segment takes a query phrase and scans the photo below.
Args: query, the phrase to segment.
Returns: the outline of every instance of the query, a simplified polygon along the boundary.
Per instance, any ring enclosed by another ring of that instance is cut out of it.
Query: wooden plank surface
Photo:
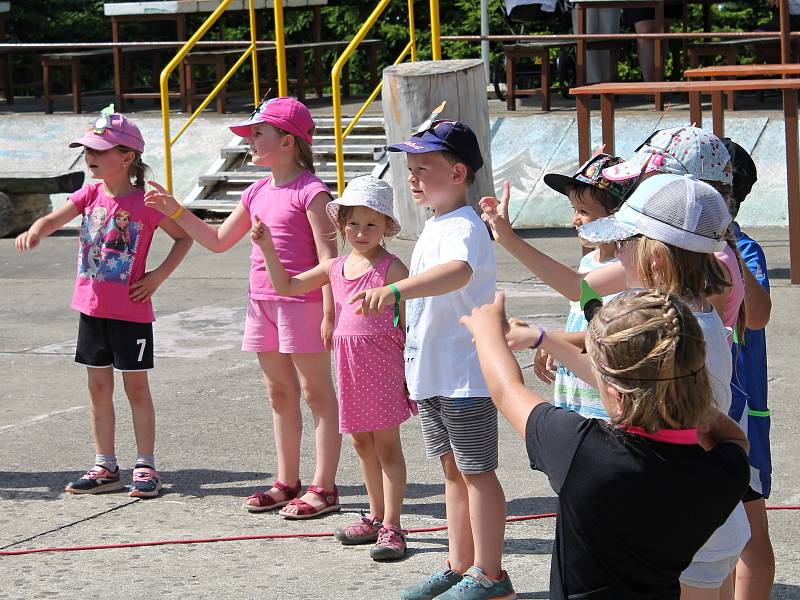
[[[709,93],[717,91],[754,91],[768,89],[800,89],[800,79],[757,79],[755,80],[728,80],[708,81],[618,82],[594,84],[572,88],[568,92],[573,95],[611,94],[621,95],[632,94],[645,94],[677,92],[694,92]]]
[[[104,15],[109,16],[141,15],[148,14],[212,13],[219,5],[219,0],[163,0],[155,2],[138,2],[104,3]],[[327,0],[283,0],[283,8],[299,8],[315,6],[323,6],[327,4]],[[248,0],[233,0],[227,10],[248,10]],[[254,9],[272,9],[274,5],[274,0],[254,0]]]
[[[800,64],[794,63],[788,64],[772,64],[728,65],[710,66],[684,70],[684,76],[688,78],[715,77],[733,77],[766,76],[796,75],[800,74]]]

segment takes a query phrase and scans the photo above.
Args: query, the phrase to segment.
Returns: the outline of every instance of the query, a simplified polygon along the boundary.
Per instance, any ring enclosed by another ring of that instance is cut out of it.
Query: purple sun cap
[[[118,146],[121,146],[135,150],[141,153],[144,152],[145,143],[139,128],[130,120],[120,113],[104,114],[95,120],[82,137],[69,143],[69,148],[83,147],[102,152]]]

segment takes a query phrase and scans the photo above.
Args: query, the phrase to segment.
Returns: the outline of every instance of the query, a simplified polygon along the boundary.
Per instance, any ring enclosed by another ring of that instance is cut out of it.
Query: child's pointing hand
[[[145,205],[158,211],[165,215],[169,216],[173,214],[180,206],[176,199],[162,186],[158,183],[153,181],[148,181],[148,183],[153,189],[146,191],[144,199]]]
[[[355,312],[364,316],[378,315],[382,313],[386,306],[396,303],[393,291],[388,287],[382,287],[380,288],[375,288],[362,291],[356,294],[349,300],[349,304],[353,304],[360,301],[361,305]]]

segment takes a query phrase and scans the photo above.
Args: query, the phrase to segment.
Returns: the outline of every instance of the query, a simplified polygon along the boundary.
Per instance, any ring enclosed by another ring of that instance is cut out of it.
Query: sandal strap
[[[324,502],[326,506],[332,506],[338,503],[338,489],[335,484],[332,489],[327,490],[323,487],[312,484],[307,489],[307,491],[316,495]]]
[[[291,486],[277,479],[273,482],[272,487],[286,494],[291,497],[296,496],[299,492],[301,488],[301,483],[298,479],[295,486]]]

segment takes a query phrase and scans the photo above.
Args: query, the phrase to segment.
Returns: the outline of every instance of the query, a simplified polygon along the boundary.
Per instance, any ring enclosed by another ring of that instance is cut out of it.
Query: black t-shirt
[[[679,576],[712,533],[721,526],[743,496],[749,483],[749,469],[744,449],[733,443],[719,444],[708,453],[698,445],[669,444],[626,433],[595,419],[587,419],[573,412],[543,404],[531,410],[526,429],[526,445],[532,468],[545,473],[559,498],[559,514],[551,563],[550,600],[582,599],[589,600],[644,600],[679,599]]]

